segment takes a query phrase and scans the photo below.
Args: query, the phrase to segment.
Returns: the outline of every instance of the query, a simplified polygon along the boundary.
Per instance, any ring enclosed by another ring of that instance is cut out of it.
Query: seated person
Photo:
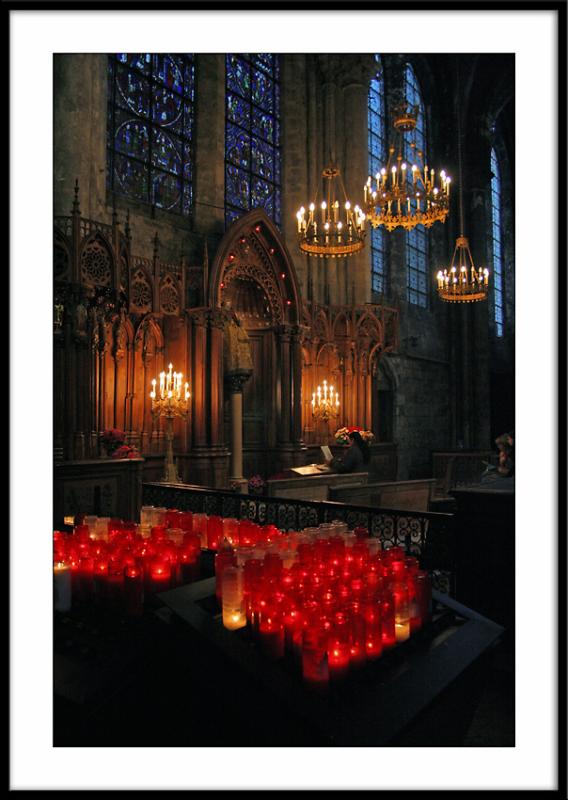
[[[344,457],[340,459],[334,457],[330,463],[331,470],[338,473],[355,472],[363,470],[370,460],[370,448],[366,441],[363,439],[358,431],[351,431],[348,435],[350,440],[350,444]]]

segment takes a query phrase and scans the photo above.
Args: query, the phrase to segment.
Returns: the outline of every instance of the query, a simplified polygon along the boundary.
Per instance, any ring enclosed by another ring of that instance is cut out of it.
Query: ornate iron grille
[[[329,501],[309,501],[237,494],[227,491],[185,485],[181,486],[161,483],[143,483],[142,504],[241,519],[247,519],[262,524],[273,524],[285,531],[298,530],[341,519],[352,529],[358,526],[367,527],[371,535],[380,539],[383,547],[401,546],[408,554],[419,558],[422,567],[430,572],[435,589],[451,594],[455,593],[455,547],[453,514],[432,512],[418,512],[355,506]]]

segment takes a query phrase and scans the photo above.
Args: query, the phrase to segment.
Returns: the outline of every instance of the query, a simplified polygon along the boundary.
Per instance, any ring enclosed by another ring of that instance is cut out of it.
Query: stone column
[[[361,54],[360,58],[349,60],[349,70],[340,75],[340,80],[343,90],[344,125],[342,126],[344,133],[343,141],[338,147],[338,154],[343,167],[343,176],[346,193],[353,205],[363,204],[363,188],[368,176],[368,154],[367,150],[368,130],[368,92],[370,79],[376,69],[373,57]],[[370,243],[370,232],[367,228],[367,242],[365,248],[347,259],[346,276],[347,283],[346,294],[352,304],[369,302],[371,298]],[[341,302],[338,298],[333,302]]]
[[[231,446],[229,476],[229,483],[231,487],[242,493],[248,493],[248,482],[243,476],[243,388],[252,373],[247,370],[239,370],[227,374],[225,378],[227,389],[230,395],[231,431]]]

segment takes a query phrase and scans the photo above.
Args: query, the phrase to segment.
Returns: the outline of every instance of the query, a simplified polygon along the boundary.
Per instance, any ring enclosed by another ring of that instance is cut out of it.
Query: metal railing
[[[370,535],[380,538],[383,547],[401,546],[408,554],[418,557],[422,567],[432,573],[435,589],[453,594],[455,590],[455,553],[454,514],[412,511],[369,507],[329,501],[313,501],[241,494],[233,492],[184,484],[169,484],[160,482],[142,484],[142,504],[240,519],[247,519],[262,524],[273,524],[284,531],[299,530],[335,520],[345,521],[350,529],[360,526],[368,528]]]

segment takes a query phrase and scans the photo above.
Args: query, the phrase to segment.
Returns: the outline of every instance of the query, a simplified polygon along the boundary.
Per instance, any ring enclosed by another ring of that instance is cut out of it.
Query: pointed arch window
[[[502,224],[502,199],[501,176],[497,154],[493,147],[491,153],[491,236],[492,257],[493,265],[493,315],[496,336],[503,337],[504,327],[503,278],[503,247]]]
[[[368,153],[369,173],[372,177],[377,174],[380,168],[387,160],[385,95],[384,78],[380,56],[376,53],[375,58],[377,68],[375,76],[371,79],[368,94]],[[386,289],[386,235],[384,228],[371,228],[371,287],[374,292],[385,293]]]
[[[134,199],[153,206],[187,216],[191,213],[193,194],[193,140],[195,92],[195,63],[193,54],[132,54],[120,53],[109,56],[109,87],[107,157],[107,185],[110,193]]]
[[[280,58],[277,54],[226,54],[226,113],[225,136],[225,221],[227,226],[252,208],[263,208],[278,226],[281,221],[281,154],[280,131]]]
[[[428,278],[429,264],[429,246],[428,237],[424,226],[419,225],[406,233],[407,289],[407,299],[409,303],[423,307],[428,307],[429,282]],[[414,70],[408,62],[405,67],[404,82],[404,93],[407,103],[419,106],[419,112],[416,128],[413,135],[417,150],[421,150],[424,154],[425,164],[427,160],[427,144],[424,101]],[[406,159],[412,164],[411,134],[406,133],[404,139],[405,144],[404,153]],[[407,169],[407,179],[412,184],[412,171]]]

